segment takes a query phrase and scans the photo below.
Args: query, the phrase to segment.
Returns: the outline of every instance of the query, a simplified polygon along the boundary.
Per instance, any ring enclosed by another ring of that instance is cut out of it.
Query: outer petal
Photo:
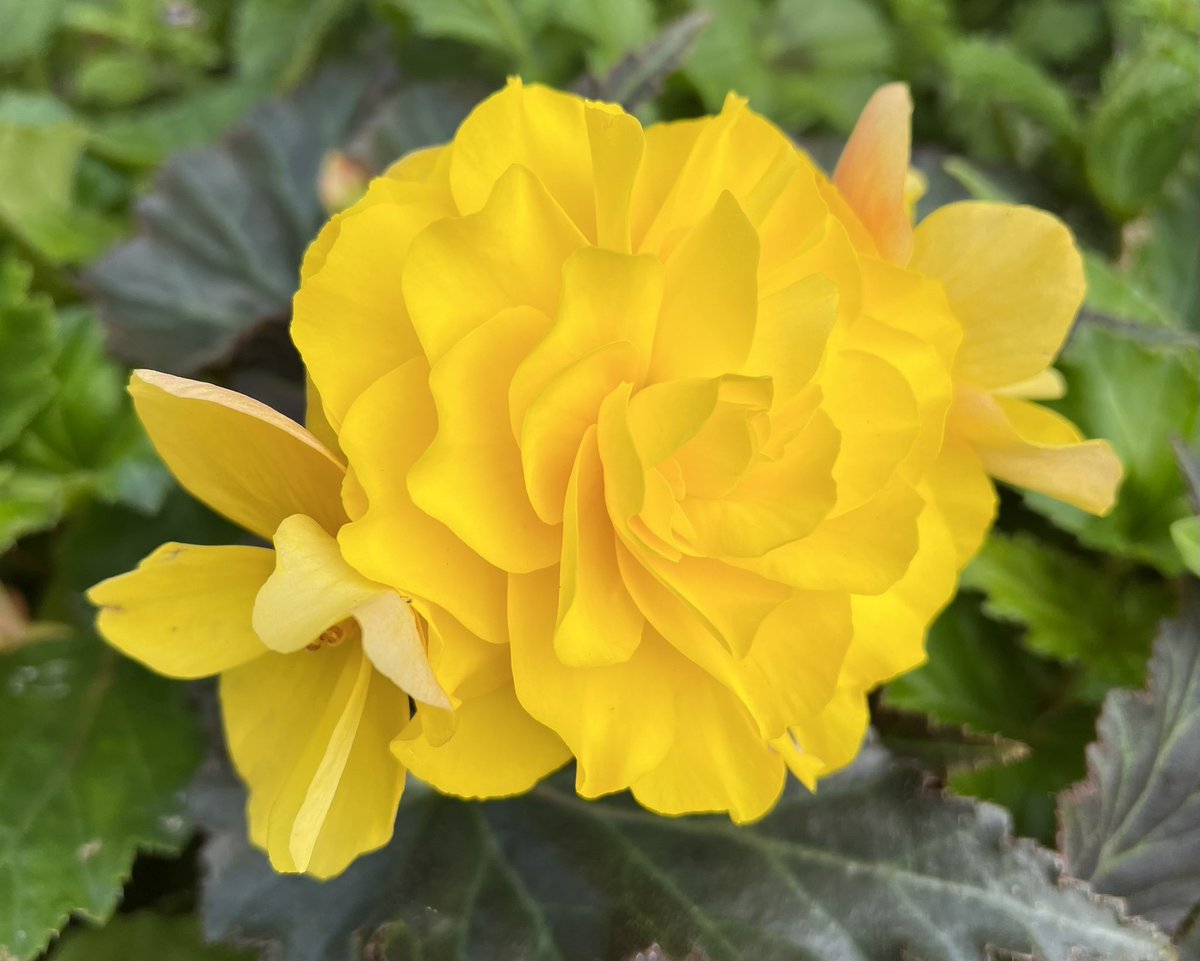
[[[423,359],[415,359],[379,379],[358,400],[342,428],[341,439],[370,505],[364,515],[342,529],[338,537],[344,557],[353,567],[371,579],[427,600],[452,613],[469,631],[489,641],[502,642],[508,637],[505,607],[507,584],[505,576],[464,544],[448,528],[416,507],[402,481],[433,437],[437,422],[428,386],[428,369]]]
[[[1060,349],[1083,298],[1085,288],[1082,261],[1068,229],[1052,215],[1027,207],[965,201],[944,206],[925,219],[917,228],[911,267],[940,281],[965,334],[956,362],[956,374],[988,389],[1012,385],[1034,378],[1051,364]]]
[[[88,599],[100,608],[96,628],[110,644],[154,670],[171,677],[194,678],[218,674],[263,655],[267,650],[251,628],[251,613],[257,591],[272,570],[272,551],[253,547],[212,547],[167,543],[143,560],[136,570],[103,581],[89,590]]]
[[[523,793],[570,759],[570,753],[559,737],[535,720],[520,706],[511,683],[467,701],[456,713],[456,727],[451,739],[435,746],[424,736],[422,715],[418,715],[391,745],[396,757],[418,777],[445,793],[472,798],[494,798]]]
[[[631,789],[638,802],[659,813],[673,815],[711,811],[727,811],[734,821],[741,824],[762,817],[775,803],[783,789],[786,772],[783,760],[762,741],[749,714],[734,695],[694,665],[683,660],[670,681],[676,689],[681,721],[669,753],[658,767],[634,781]]]
[[[270,539],[282,519],[294,514],[307,514],[332,534],[346,521],[339,494],[345,469],[307,430],[265,405],[230,390],[153,371],[135,371],[128,386],[138,414],[159,453],[181,484],[210,507],[263,538]]]
[[[1110,445],[1103,440],[1086,440],[1070,422],[1048,409],[1020,399],[992,396],[968,388],[960,391],[958,403],[952,415],[952,428],[973,445],[985,469],[996,478],[1018,486],[1036,490],[1095,514],[1104,514],[1112,507],[1122,475],[1121,465]]]
[[[956,547],[957,567],[961,570],[978,551],[996,515],[997,498],[994,486],[975,451],[959,438],[949,438],[925,476],[922,489],[935,504],[939,513],[950,530]]]
[[[250,788],[249,817],[251,838],[266,849],[277,871],[304,871],[324,878],[341,872],[356,856],[381,846],[390,838],[405,771],[390,753],[389,744],[409,718],[408,697],[374,669],[357,644],[346,645],[289,655],[270,654],[221,676],[220,694],[230,753],[237,769]]]
[[[532,716],[558,733],[578,760],[577,791],[591,798],[627,788],[632,780],[658,766],[669,750],[677,728],[673,672],[682,659],[660,638],[645,638],[627,663],[591,668],[568,668],[557,659],[552,646],[555,620],[556,571],[510,576],[511,653],[514,682],[519,701]]]
[[[912,103],[907,86],[901,82],[880,87],[866,104],[844,149],[834,174],[833,182],[870,234],[880,254],[887,259],[900,264],[906,263],[911,255],[913,246],[912,228],[905,207],[905,192],[910,155],[910,132]]]
[[[788,735],[772,743],[794,775],[812,791],[815,787],[817,778],[827,775],[849,764],[859,752],[869,721],[869,711],[865,692],[856,686],[839,687],[835,696],[816,718],[793,727]]]

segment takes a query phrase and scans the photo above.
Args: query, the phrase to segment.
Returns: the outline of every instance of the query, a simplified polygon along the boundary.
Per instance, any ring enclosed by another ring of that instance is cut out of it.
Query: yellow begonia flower
[[[405,738],[427,754],[449,753],[442,745],[456,721],[451,713],[466,695],[481,694],[491,705],[489,714],[532,746],[528,756],[507,766],[507,792],[523,791],[567,755],[558,740],[516,710],[510,680],[497,646],[479,639],[421,599],[366,578],[343,559],[335,537],[349,519],[343,502],[344,466],[313,434],[254,400],[224,389],[155,372],[138,371],[129,385],[137,412],[167,465],[185,487],[211,507],[275,547],[168,544],[156,550],[135,571],[106,580],[90,590],[101,634],[114,646],[160,673],[184,679],[220,674],[220,700],[232,760],[251,790],[248,810],[251,838],[267,850],[276,869],[330,876],[343,870],[355,857],[389,840],[406,772],[389,747],[394,738]],[[436,678],[432,668],[450,655],[455,665]],[[410,696],[419,707],[412,717]]]
[[[577,761],[577,789],[588,798],[628,788],[644,805],[661,812],[727,811],[738,822],[762,816],[778,797],[788,767],[808,784],[853,759],[867,725],[866,691],[923,660],[927,624],[951,596],[962,559],[961,530],[990,523],[994,494],[973,447],[944,445],[950,410],[960,408],[956,370],[966,336],[954,286],[903,264],[914,244],[905,210],[913,195],[905,166],[877,201],[865,185],[841,193],[782,133],[732,95],[719,116],[645,128],[618,108],[514,81],[471,113],[451,144],[406,157],[326,227],[306,256],[291,329],[352,471],[362,510],[338,535],[344,558],[367,578],[420,593],[484,638],[506,641],[520,708],[561,737]],[[493,770],[452,781],[402,739],[392,746],[412,771],[444,790],[490,796]],[[518,760],[526,745],[461,723],[448,743],[473,740]],[[889,233],[887,260],[854,212],[865,196]],[[848,171],[880,152],[862,144],[848,152]],[[506,621],[493,621],[499,590]]]
[[[931,278],[941,286],[964,336],[953,366],[956,398],[947,423],[943,457],[958,462],[934,487],[938,502],[960,501],[962,488],[982,471],[1002,481],[1044,493],[1093,513],[1103,514],[1112,507],[1123,472],[1108,442],[1084,439],[1071,422],[1031,401],[1061,397],[1066,385],[1052,366],[1066,339],[1085,294],[1083,263],[1068,229],[1052,215],[1026,206],[971,201],[945,205],[912,229],[913,202],[905,187],[909,177],[911,104],[906,86],[892,83],[878,91],[865,108],[832,180],[847,203],[842,216],[862,255],[880,257]],[[970,510],[956,513],[955,533],[963,563],[979,548],[991,515]]]

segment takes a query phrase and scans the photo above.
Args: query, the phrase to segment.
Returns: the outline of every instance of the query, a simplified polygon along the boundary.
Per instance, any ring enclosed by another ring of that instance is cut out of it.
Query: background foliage
[[[92,0],[0,0],[0,856],[0,958],[107,959],[408,959],[720,959],[1069,957],[1200,959],[1200,594],[1198,399],[1200,208],[1198,9],[1191,0]],[[1070,388],[1060,407],[1089,435],[1110,438],[1128,470],[1118,509],[1099,520],[1035,495],[1004,494],[999,526],[931,635],[929,663],[876,698],[873,742],[855,767],[810,796],[797,787],[763,823],[740,832],[715,819],[658,820],[622,801],[583,804],[555,778],[524,799],[479,806],[411,791],[391,845],[328,885],[275,876],[245,841],[240,791],[222,764],[208,687],[166,683],[108,652],[93,635],[81,590],[168,539],[225,543],[238,535],[174,487],[135,422],[122,389],[129,364],[215,379],[296,414],[303,385],[285,330],[300,254],[327,213],[352,201],[371,174],[408,149],[447,139],[470,105],[512,73],[624,102],[647,121],[711,112],[733,88],[829,163],[869,93],[883,80],[906,79],[916,98],[916,159],[931,183],[922,210],[965,196],[1034,202],[1068,219],[1086,253],[1090,300],[1060,365]]]

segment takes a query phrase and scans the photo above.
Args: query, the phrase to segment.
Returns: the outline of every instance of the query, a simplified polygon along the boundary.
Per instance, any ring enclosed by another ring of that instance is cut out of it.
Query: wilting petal
[[[964,338],[956,363],[956,375],[988,389],[1013,385],[1037,376],[1054,361],[1082,301],[1085,289],[1082,262],[1069,231],[1056,217],[1028,207],[965,201],[944,206],[925,219],[917,228],[911,268],[942,282],[954,313],[963,326]]]
[[[865,106],[843,151],[833,177],[833,182],[873,239],[875,247],[884,258],[900,264],[907,263],[913,248],[913,235],[905,200],[910,154],[910,134],[912,103],[907,86],[902,83],[892,83],[878,89]]]
[[[456,724],[453,736],[442,744],[430,744],[423,729],[423,716],[419,714],[392,744],[394,755],[416,776],[435,785],[442,792],[469,798],[494,798],[523,793],[570,759],[570,753],[559,737],[531,717],[519,704],[511,683],[467,701],[456,713]]]
[[[965,387],[961,391],[953,416],[953,428],[973,446],[987,472],[1001,481],[1041,492],[1095,514],[1104,514],[1112,507],[1122,475],[1121,465],[1110,445],[1103,440],[1086,440],[1070,422],[1047,408],[1016,398],[991,396]]]
[[[418,358],[379,379],[358,400],[344,423],[340,438],[368,500],[370,509],[340,531],[339,540],[345,559],[367,577],[429,601],[454,614],[468,630],[496,644],[507,639],[505,604],[507,585],[505,575],[467,547],[452,531],[414,506],[405,484],[401,481],[432,440],[437,422],[428,387],[428,366]]]
[[[267,406],[234,391],[153,371],[141,370],[133,373],[129,388],[137,412],[161,457],[182,485],[216,511],[263,538],[270,539],[281,521],[292,514],[307,514],[326,530],[334,534],[345,520],[340,494],[344,468],[307,430]]]
[[[272,570],[272,551],[253,547],[214,547],[167,543],[151,554],[133,571],[105,580],[88,590],[88,601],[100,608],[97,623],[98,631],[112,646],[158,672],[172,677],[193,678],[217,674],[263,655],[267,650],[250,626],[255,595]]]
[[[339,873],[358,855],[382,846],[390,838],[405,771],[391,754],[389,744],[409,719],[408,696],[374,669],[357,644],[348,644],[289,655],[270,654],[221,676],[220,695],[229,748],[234,765],[250,789],[249,815],[251,839],[266,849],[277,871],[305,871],[323,878]]]

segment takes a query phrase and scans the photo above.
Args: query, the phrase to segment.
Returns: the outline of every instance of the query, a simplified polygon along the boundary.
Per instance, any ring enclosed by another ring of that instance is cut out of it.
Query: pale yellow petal
[[[1085,288],[1082,261],[1069,230],[1052,215],[1029,207],[966,201],[941,207],[917,227],[911,267],[942,282],[954,313],[963,326],[964,335],[955,368],[960,376],[988,389],[1022,383],[1041,374],[1056,358],[1082,301]]]
[[[133,373],[129,388],[136,411],[163,460],[184,487],[215,510],[264,539],[270,539],[283,518],[300,513],[313,517],[326,530],[334,534],[345,520],[340,494],[344,468],[307,430],[256,400],[226,389],[157,372],[142,370]]]
[[[214,547],[167,543],[151,554],[133,571],[105,580],[88,590],[88,599],[99,608],[97,630],[112,646],[158,672],[172,677],[191,678],[208,676],[234,668],[267,652],[250,625],[255,595],[271,571],[273,560],[270,550],[252,547]]]
[[[266,849],[277,871],[304,871],[324,878],[341,872],[355,857],[381,846],[390,838],[405,771],[390,753],[389,744],[408,721],[408,697],[374,669],[357,644],[348,644],[288,655],[270,654],[221,676],[220,696],[231,759],[250,790],[249,815],[251,839]]]

